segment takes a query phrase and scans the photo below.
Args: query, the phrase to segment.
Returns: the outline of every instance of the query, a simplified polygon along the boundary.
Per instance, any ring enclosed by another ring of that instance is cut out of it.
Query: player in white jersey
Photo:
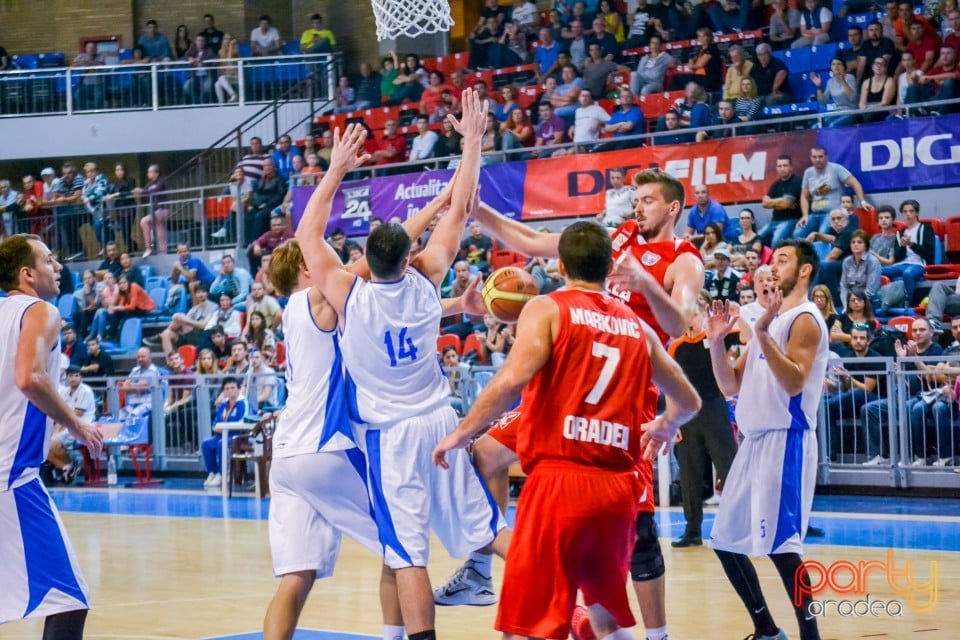
[[[296,234],[315,284],[340,317],[343,354],[355,403],[351,407],[365,424],[364,441],[367,453],[371,495],[387,564],[397,570],[397,583],[404,623],[410,640],[435,639],[433,597],[426,569],[431,528],[454,556],[461,556],[494,540],[502,525],[500,513],[463,450],[450,461],[453,468],[445,473],[432,465],[431,454],[438,441],[454,429],[458,420],[448,401],[449,387],[435,356],[442,310],[438,288],[457,252],[471,201],[475,203],[479,174],[480,142],[486,123],[486,108],[470,88],[464,91],[462,120],[450,119],[463,138],[463,153],[458,175],[454,179],[451,207],[438,223],[423,251],[410,262],[410,237],[396,224],[381,225],[368,238],[367,255],[372,281],[365,282],[343,271],[337,256],[323,240],[333,195],[309,203]],[[337,134],[328,170],[322,182],[338,182],[346,173],[365,161],[368,156],[357,157],[367,133],[350,125],[342,138]]]
[[[273,437],[273,465],[271,469],[270,541],[275,573],[282,579],[264,622],[265,639],[292,637],[298,618],[315,579],[331,576],[338,553],[341,534],[346,534],[375,553],[383,553],[367,490],[365,457],[358,448],[348,415],[346,387],[335,312],[314,286],[297,241],[292,239],[274,250],[271,266],[271,282],[290,299],[282,317],[287,356],[286,379],[288,398]],[[385,640],[401,640],[404,632],[393,571],[385,566],[382,572],[380,591]],[[437,214],[449,205],[452,190],[450,186],[404,224],[411,236],[419,236]],[[444,301],[444,314],[477,313],[484,306],[475,282],[462,297]],[[363,277],[370,275],[365,260],[343,268]]]
[[[81,639],[89,603],[88,590],[54,504],[39,479],[39,467],[47,457],[54,421],[64,426],[78,441],[85,443],[94,457],[99,457],[103,438],[94,425],[79,418],[60,398],[57,386],[60,368],[60,315],[50,301],[58,295],[61,267],[38,236],[15,235],[0,242],[0,286],[9,296],[0,300],[0,387],[5,391],[0,403],[0,623],[31,617],[46,617],[43,639]]]
[[[802,564],[802,537],[808,523],[815,488],[817,457],[816,418],[828,361],[828,330],[817,308],[806,295],[820,265],[811,243],[792,240],[781,244],[775,252],[771,267],[772,285],[757,294],[766,310],[755,323],[753,337],[733,367],[727,358],[722,341],[738,320],[725,303],[715,303],[706,325],[712,364],[721,390],[727,395],[740,394],[735,415],[743,438],[728,475],[710,541],[729,579],[752,617],[756,640],[786,639],[785,633],[776,625],[765,602],[755,570],[748,556],[769,556],[777,569],[795,608],[801,640],[819,640],[816,618],[809,610],[809,588],[797,595],[798,584],[809,584],[809,577]]]

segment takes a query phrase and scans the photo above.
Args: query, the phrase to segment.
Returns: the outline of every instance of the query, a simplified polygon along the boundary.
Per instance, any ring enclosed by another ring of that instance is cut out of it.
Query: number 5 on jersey
[[[620,358],[620,351],[618,348],[609,346],[598,342],[594,342],[592,348],[592,356],[604,359],[603,365],[598,378],[594,386],[586,397],[585,402],[589,404],[597,404],[601,399],[610,383],[617,368]]]
[[[399,332],[395,345],[393,336],[391,330],[384,333],[384,342],[390,361],[390,366],[394,367],[398,366],[398,360],[408,358],[412,361],[416,360],[418,351],[411,339],[407,337],[407,328],[403,327]]]

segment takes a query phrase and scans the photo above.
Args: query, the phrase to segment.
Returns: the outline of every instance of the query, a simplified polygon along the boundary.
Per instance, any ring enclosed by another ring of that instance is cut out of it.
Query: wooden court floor
[[[271,570],[266,520],[124,515],[67,512],[62,514],[92,594],[92,607],[87,626],[87,638],[207,638],[255,633],[276,586]],[[752,630],[745,612],[723,576],[715,556],[706,547],[674,551],[664,539],[667,574],[668,614],[671,640],[741,639]],[[930,577],[930,562],[937,562],[938,584],[937,604],[929,613],[917,613],[906,607],[900,616],[847,617],[831,612],[819,622],[823,639],[898,638],[960,638],[960,614],[955,603],[960,599],[960,552],[904,549],[904,540],[892,540],[898,565],[911,560],[917,580]],[[378,560],[353,542],[346,539],[335,577],[317,583],[301,620],[301,627],[379,636],[380,618],[377,596]],[[440,637],[470,640],[500,637],[491,629],[496,607],[438,608],[437,627]],[[796,626],[781,584],[768,560],[756,563],[773,613],[790,638],[797,638]],[[808,545],[807,557],[821,562],[886,560],[886,550],[875,547]],[[442,582],[457,565],[435,540],[430,570],[434,583]],[[29,621],[0,626],[0,639],[40,638],[41,622]],[[903,597],[893,592],[881,574],[872,574],[867,579],[871,601]],[[499,585],[503,564],[495,560],[495,582]],[[908,527],[924,527],[925,519],[912,517]],[[665,518],[682,518],[675,509],[665,511]],[[863,599],[829,593],[823,598]],[[533,581],[531,589],[545,588]]]

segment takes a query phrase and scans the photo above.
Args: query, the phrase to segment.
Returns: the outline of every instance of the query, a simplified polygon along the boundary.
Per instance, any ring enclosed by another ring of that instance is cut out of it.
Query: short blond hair
[[[269,271],[270,281],[278,292],[283,296],[288,297],[296,287],[301,269],[306,265],[300,246],[296,239],[291,239],[284,242],[272,252],[270,260],[270,267]]]

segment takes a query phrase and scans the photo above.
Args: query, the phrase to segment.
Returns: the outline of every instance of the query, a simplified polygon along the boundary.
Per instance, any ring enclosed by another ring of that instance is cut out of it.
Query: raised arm
[[[745,349],[734,366],[730,364],[724,340],[738,320],[737,314],[731,314],[731,308],[726,302],[714,301],[713,305],[708,311],[706,330],[713,371],[721,391],[726,396],[731,396],[739,393],[746,356],[749,352],[749,348]]]
[[[514,249],[526,255],[545,258],[559,258],[559,234],[539,232],[532,228],[519,222],[506,217],[482,201],[479,208],[475,215],[482,225],[493,237]]]
[[[335,132],[330,164],[321,181],[310,197],[295,235],[300,245],[306,265],[311,274],[315,284],[328,302],[341,317],[347,297],[356,277],[345,270],[341,261],[333,249],[325,240],[325,231],[329,220],[333,198],[345,174],[369,160],[369,154],[357,155],[366,139],[366,131],[361,125],[349,124],[341,137],[339,127]]]
[[[31,403],[56,422],[62,425],[79,441],[86,445],[92,456],[98,459],[102,444],[102,434],[91,424],[81,420],[61,399],[55,381],[51,379],[46,368],[48,354],[57,346],[60,328],[60,315],[49,305],[38,302],[29,307],[24,313],[21,332],[16,352],[14,378],[15,385]]]
[[[776,291],[768,295],[771,299],[765,312],[754,326],[756,337],[764,357],[774,376],[791,397],[801,393],[814,365],[818,345],[820,341],[820,326],[810,314],[799,315],[791,326],[786,349],[782,351],[768,331],[770,324],[779,311],[782,301],[782,292]]]
[[[441,440],[433,454],[434,462],[445,467],[445,453],[453,449],[464,447],[473,436],[496,419],[511,407],[523,388],[551,357],[553,341],[559,319],[559,308],[551,299],[542,296],[531,300],[524,308],[517,323],[517,338],[503,366],[485,387],[468,414],[455,431]]]
[[[479,181],[480,159],[482,139],[486,126],[488,102],[481,102],[474,89],[464,89],[462,98],[463,112],[459,122],[452,114],[447,116],[454,128],[462,135],[463,150],[459,174],[454,182],[449,211],[438,223],[426,247],[414,261],[414,265],[438,286],[456,257],[463,231]]]

